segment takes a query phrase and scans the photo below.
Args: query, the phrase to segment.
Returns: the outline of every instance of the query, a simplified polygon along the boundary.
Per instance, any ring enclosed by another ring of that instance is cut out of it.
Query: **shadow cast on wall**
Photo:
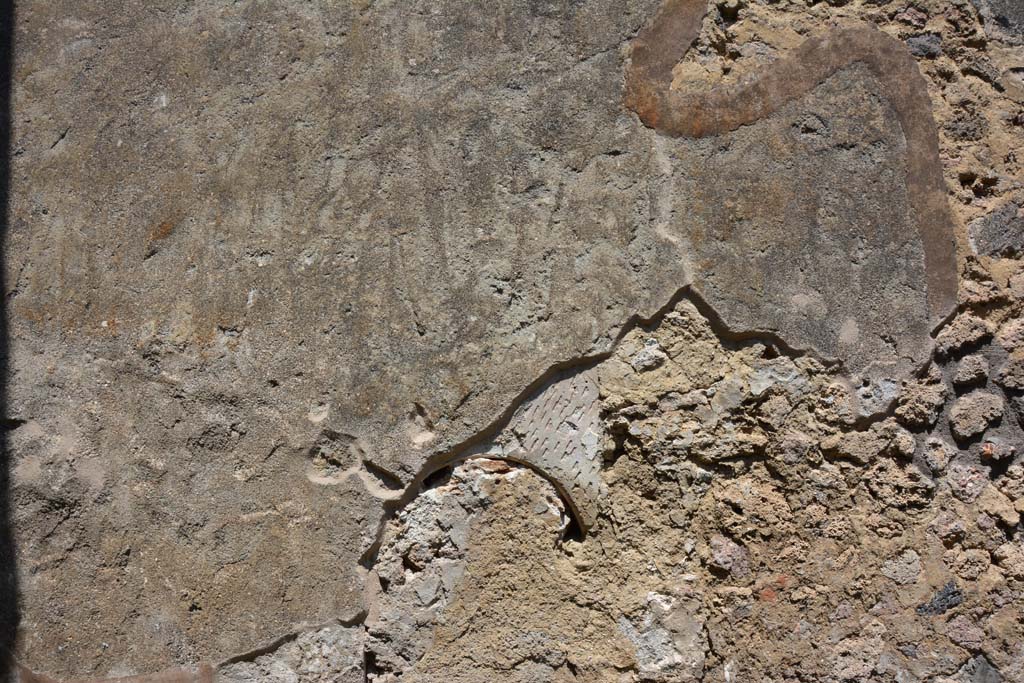
[[[13,654],[19,615],[17,573],[11,514],[11,492],[9,451],[7,433],[11,425],[8,417],[7,395],[8,335],[6,295],[0,298],[0,681],[10,680],[13,672]],[[0,282],[4,281],[4,250],[8,226],[12,113],[11,92],[15,4],[13,0],[0,0]]]

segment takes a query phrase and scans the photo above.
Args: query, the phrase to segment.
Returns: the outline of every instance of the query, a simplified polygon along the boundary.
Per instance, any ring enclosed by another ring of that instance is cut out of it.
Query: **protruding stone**
[[[954,495],[959,499],[965,502],[973,502],[980,494],[988,484],[989,480],[987,474],[982,468],[972,465],[956,462],[948,468],[947,480]]]
[[[993,37],[1017,44],[1024,44],[1024,6],[1017,0],[972,0],[973,5],[978,11],[984,22],[986,32]]]
[[[1018,396],[1013,396],[1010,400],[1011,407],[1019,425],[1024,429],[1024,395],[1020,395]]]
[[[932,33],[928,33],[911,37],[906,40],[907,47],[914,56],[924,58],[935,58],[941,55],[942,51],[942,40],[940,35]]]
[[[919,606],[916,611],[918,615],[938,616],[943,614],[962,603],[964,598],[963,592],[958,588],[955,582],[951,580],[938,591],[935,594],[930,601]]]
[[[882,454],[903,458],[910,458],[916,450],[916,441],[912,434],[891,420],[886,421],[872,425],[867,431],[851,432],[831,437],[821,442],[821,448],[826,455],[848,460],[858,464],[867,464]]]
[[[979,445],[981,462],[988,465],[992,465],[998,463],[1003,463],[1012,460],[1017,450],[1017,447],[1001,438],[992,438]]]
[[[989,363],[987,358],[983,355],[979,353],[966,356],[959,363],[953,379],[954,384],[958,386],[969,386],[975,384],[983,383],[987,378],[989,370]]]
[[[711,557],[710,562],[711,566],[726,572],[735,578],[744,578],[750,575],[750,562],[747,550],[724,536],[716,535],[710,541]]]
[[[960,439],[968,439],[984,433],[992,423],[1002,417],[1004,409],[1003,400],[998,396],[989,392],[978,390],[964,396],[957,400],[950,411],[950,426],[954,436]]]
[[[907,549],[898,556],[885,562],[881,570],[882,574],[899,585],[906,585],[914,583],[917,579],[922,569],[920,558],[917,552],[911,549]]]
[[[932,437],[927,440],[924,452],[924,461],[932,472],[938,474],[945,470],[954,453],[952,447],[944,441],[938,438]]]
[[[1024,461],[1009,465],[1003,475],[997,482],[997,487],[1009,498],[1015,500],[1015,508],[1018,507],[1017,502],[1024,502]]]
[[[1019,317],[1015,317],[1002,325],[998,330],[995,336],[996,343],[1010,354],[1020,351],[1024,351],[1024,318]]]
[[[1015,391],[1024,391],[1024,350],[1020,350],[1011,355],[1002,366],[997,373],[995,380],[998,384],[1007,389]]]
[[[938,334],[936,341],[936,350],[940,355],[945,356],[953,355],[965,347],[979,343],[991,337],[993,332],[992,327],[988,322],[969,313],[965,313],[957,317]]]
[[[948,392],[945,386],[939,383],[926,383],[915,381],[905,386],[899,398],[895,414],[900,422],[910,428],[916,428],[929,427],[935,424],[942,409]]]
[[[951,680],[957,683],[1009,683],[1006,680],[984,655],[979,654],[964,664],[957,673],[956,677]]]
[[[971,223],[969,229],[972,245],[979,255],[995,257],[1018,257],[1024,253],[1024,209],[1015,202],[1010,202],[994,212]]]
[[[642,348],[631,358],[630,362],[633,368],[638,371],[645,371],[654,369],[664,363],[668,357],[661,347],[656,338],[650,338],[645,340]]]

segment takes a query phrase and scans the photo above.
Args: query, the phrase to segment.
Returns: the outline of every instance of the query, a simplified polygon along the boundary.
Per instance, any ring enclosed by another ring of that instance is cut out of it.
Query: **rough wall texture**
[[[629,333],[611,358],[586,371],[601,389],[602,477],[608,488],[598,523],[584,540],[566,538],[568,512],[555,489],[530,471],[489,460],[473,460],[436,479],[390,526],[375,567],[376,594],[366,624],[369,680],[652,681],[729,680],[802,681],[1024,681],[1024,550],[1018,537],[1024,506],[1024,469],[1017,454],[1024,425],[1020,354],[1024,333],[1024,263],[1016,262],[1011,279],[1000,283],[971,260],[959,314],[939,333],[934,361],[920,376],[905,383],[891,412],[875,421],[858,418],[855,398],[839,372],[810,357],[788,354],[763,341],[724,338],[689,301],[680,303],[656,325]]]
[[[1024,189],[1024,16],[1012,0],[720,0],[353,2],[80,2],[21,0],[16,15],[10,226],[4,253],[10,336],[7,431],[21,621],[16,653],[25,682],[137,675],[166,681],[959,681],[1024,681],[1024,463]]]
[[[1014,385],[1022,333],[1021,269],[1009,290],[981,277],[986,296],[971,297],[941,339],[936,361],[920,378],[905,383],[892,414],[871,423],[858,423],[850,394],[836,374],[809,357],[791,357],[761,342],[723,340],[692,305],[684,301],[655,327],[631,332],[611,358],[596,367],[607,437],[603,476],[610,490],[599,523],[584,540],[566,540],[564,514],[553,489],[533,474],[494,463],[454,470],[394,522],[377,565],[382,592],[368,621],[373,681],[409,680],[612,681],[1024,681],[1024,551],[1018,534],[1024,506],[1024,470],[1017,456],[1024,418]],[[980,307],[991,314],[982,335],[964,334]],[[655,346],[664,354],[657,366],[639,364],[637,358]]]

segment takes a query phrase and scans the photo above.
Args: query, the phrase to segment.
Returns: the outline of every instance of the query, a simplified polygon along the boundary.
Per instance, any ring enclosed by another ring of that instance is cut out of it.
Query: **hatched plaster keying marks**
[[[519,408],[506,428],[500,433],[486,453],[486,457],[506,459],[532,466],[553,482],[567,500],[584,532],[593,525],[597,518],[600,502],[606,490],[600,477],[601,461],[601,426],[598,401],[599,395],[593,368],[579,371],[565,371]]]

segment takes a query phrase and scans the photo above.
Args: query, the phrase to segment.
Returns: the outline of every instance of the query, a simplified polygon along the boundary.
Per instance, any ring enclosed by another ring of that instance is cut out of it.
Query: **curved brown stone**
[[[649,26],[633,41],[631,62],[626,71],[626,103],[648,127],[668,136],[698,138],[726,133],[765,118],[789,102],[804,95],[838,71],[858,63],[868,67],[884,89],[887,98],[897,116],[907,142],[907,176],[909,195],[925,254],[929,309],[934,319],[947,315],[955,304],[957,287],[955,244],[939,155],[937,132],[926,84],[912,56],[901,42],[871,26],[837,29],[810,39],[754,77],[734,85],[693,92],[672,90],[672,68],[681,61],[698,35],[706,12],[706,0],[666,0]]]

